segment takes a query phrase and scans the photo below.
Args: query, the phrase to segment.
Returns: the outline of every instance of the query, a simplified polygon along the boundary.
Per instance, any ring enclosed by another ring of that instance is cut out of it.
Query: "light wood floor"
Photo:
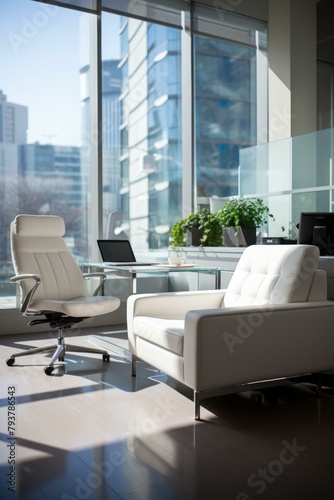
[[[55,371],[55,376],[47,377],[42,370],[48,358],[42,354],[17,359],[13,367],[8,367],[4,360],[16,351],[49,343],[50,339],[33,333],[29,336],[0,337],[0,402],[0,499],[81,499],[143,499],[147,500],[200,499],[238,500],[255,499],[309,500],[333,498],[334,486],[334,390],[325,388],[321,399],[315,397],[315,387],[306,383],[263,392],[248,392],[206,400],[201,411],[202,421],[193,421],[193,404],[188,395],[173,388],[173,381],[143,363],[139,363],[137,377],[131,377],[129,360],[120,351],[111,352],[111,362],[106,364],[98,355],[68,354],[66,370]],[[71,343],[93,346],[88,337],[73,333]],[[113,341],[121,347],[127,347],[125,336],[115,332]],[[10,478],[16,493],[8,491]],[[8,425],[14,432],[14,437],[8,435]],[[14,459],[15,470],[9,462]]]

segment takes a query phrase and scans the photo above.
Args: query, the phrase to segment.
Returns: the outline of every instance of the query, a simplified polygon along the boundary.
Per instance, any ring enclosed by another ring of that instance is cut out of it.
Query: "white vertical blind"
[[[266,23],[256,19],[239,15],[234,12],[220,9],[218,3],[212,0],[213,6],[209,7],[200,3],[195,0],[161,0],[158,2],[155,0],[56,0],[33,0],[38,2],[54,4],[60,6],[83,10],[88,12],[97,13],[100,8],[105,11],[136,18],[150,22],[160,23],[182,29],[182,16],[184,12],[189,12],[191,3],[194,5],[194,14],[193,23],[194,31],[199,34],[210,34],[215,37],[229,39],[229,40],[253,46],[256,44],[254,34],[257,31],[264,31],[266,28]],[[224,33],[222,37],[222,25],[224,28]]]
[[[51,4],[63,7],[75,8],[79,10],[83,10],[89,12],[96,13],[97,11],[97,2],[100,0],[32,0],[38,2]]]
[[[103,10],[141,19],[150,22],[160,23],[178,28],[182,28],[182,12],[189,11],[190,7],[190,0],[161,0],[157,2],[153,0],[101,0],[101,5]]]
[[[221,39],[223,38],[234,42],[256,47],[256,30],[261,32],[266,30],[266,22],[239,15],[238,14],[209,7],[195,3],[195,6],[193,14],[193,31],[198,34],[210,35]]]
[[[182,13],[190,10],[191,0],[161,0],[158,2],[155,0],[56,0],[33,0],[38,2],[54,4],[60,6],[82,10],[89,12],[96,13],[101,9],[105,11],[136,18],[144,20],[148,22],[155,22],[179,28],[183,27],[181,18]]]

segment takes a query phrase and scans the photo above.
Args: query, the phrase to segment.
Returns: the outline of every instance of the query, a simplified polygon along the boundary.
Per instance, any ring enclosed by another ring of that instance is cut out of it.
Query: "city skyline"
[[[87,64],[89,44],[87,33],[89,15],[55,6],[24,0],[7,0],[0,5],[0,53],[3,69],[0,79],[0,89],[6,97],[8,102],[22,105],[28,107],[28,120],[27,143],[34,143],[70,146],[81,146],[81,104],[80,69]],[[117,42],[113,45],[106,40],[103,46],[104,58],[111,58],[120,53]],[[111,29],[116,33],[116,16],[104,16],[103,25],[106,31]],[[61,25],[61,37],[59,30]]]

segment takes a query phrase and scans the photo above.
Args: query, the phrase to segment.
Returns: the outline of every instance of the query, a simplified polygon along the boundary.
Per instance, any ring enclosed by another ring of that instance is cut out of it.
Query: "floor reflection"
[[[191,392],[144,363],[138,363],[137,377],[132,377],[129,359],[119,350],[112,353],[110,363],[103,363],[98,355],[70,353],[66,365],[59,367],[53,376],[46,376],[42,370],[47,362],[44,355],[30,357],[9,368],[4,361],[0,364],[1,387],[0,400],[0,498],[38,499],[167,499],[251,499],[290,500],[328,498],[328,489],[332,488],[334,464],[334,390],[329,387],[323,390],[322,399],[316,398],[314,386],[306,384],[236,394],[204,400],[201,412],[202,421],[194,421]],[[16,394],[15,463],[15,493],[8,492],[8,387],[15,387]],[[34,336],[0,338],[2,359],[23,346],[41,345],[48,340]],[[116,334],[112,340],[118,342],[120,349],[124,348],[124,336]],[[83,337],[74,337],[71,342],[91,342]]]

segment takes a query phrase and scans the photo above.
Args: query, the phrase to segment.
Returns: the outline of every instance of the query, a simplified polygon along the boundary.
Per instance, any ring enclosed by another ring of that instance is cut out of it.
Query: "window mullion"
[[[191,15],[186,11],[183,15],[183,28],[181,38],[182,68],[181,88],[182,102],[182,209],[183,217],[188,216],[194,209],[195,191],[195,183],[194,179],[195,177],[193,155],[194,150],[193,143],[194,131],[193,96],[193,66],[192,43]]]
[[[100,13],[96,16],[91,16],[90,23],[90,180],[90,194],[91,200],[89,217],[89,234],[92,242],[91,249],[91,254],[94,261],[98,260],[98,253],[96,240],[102,237],[103,229],[103,177],[102,126],[102,76],[101,37],[101,16]]]

